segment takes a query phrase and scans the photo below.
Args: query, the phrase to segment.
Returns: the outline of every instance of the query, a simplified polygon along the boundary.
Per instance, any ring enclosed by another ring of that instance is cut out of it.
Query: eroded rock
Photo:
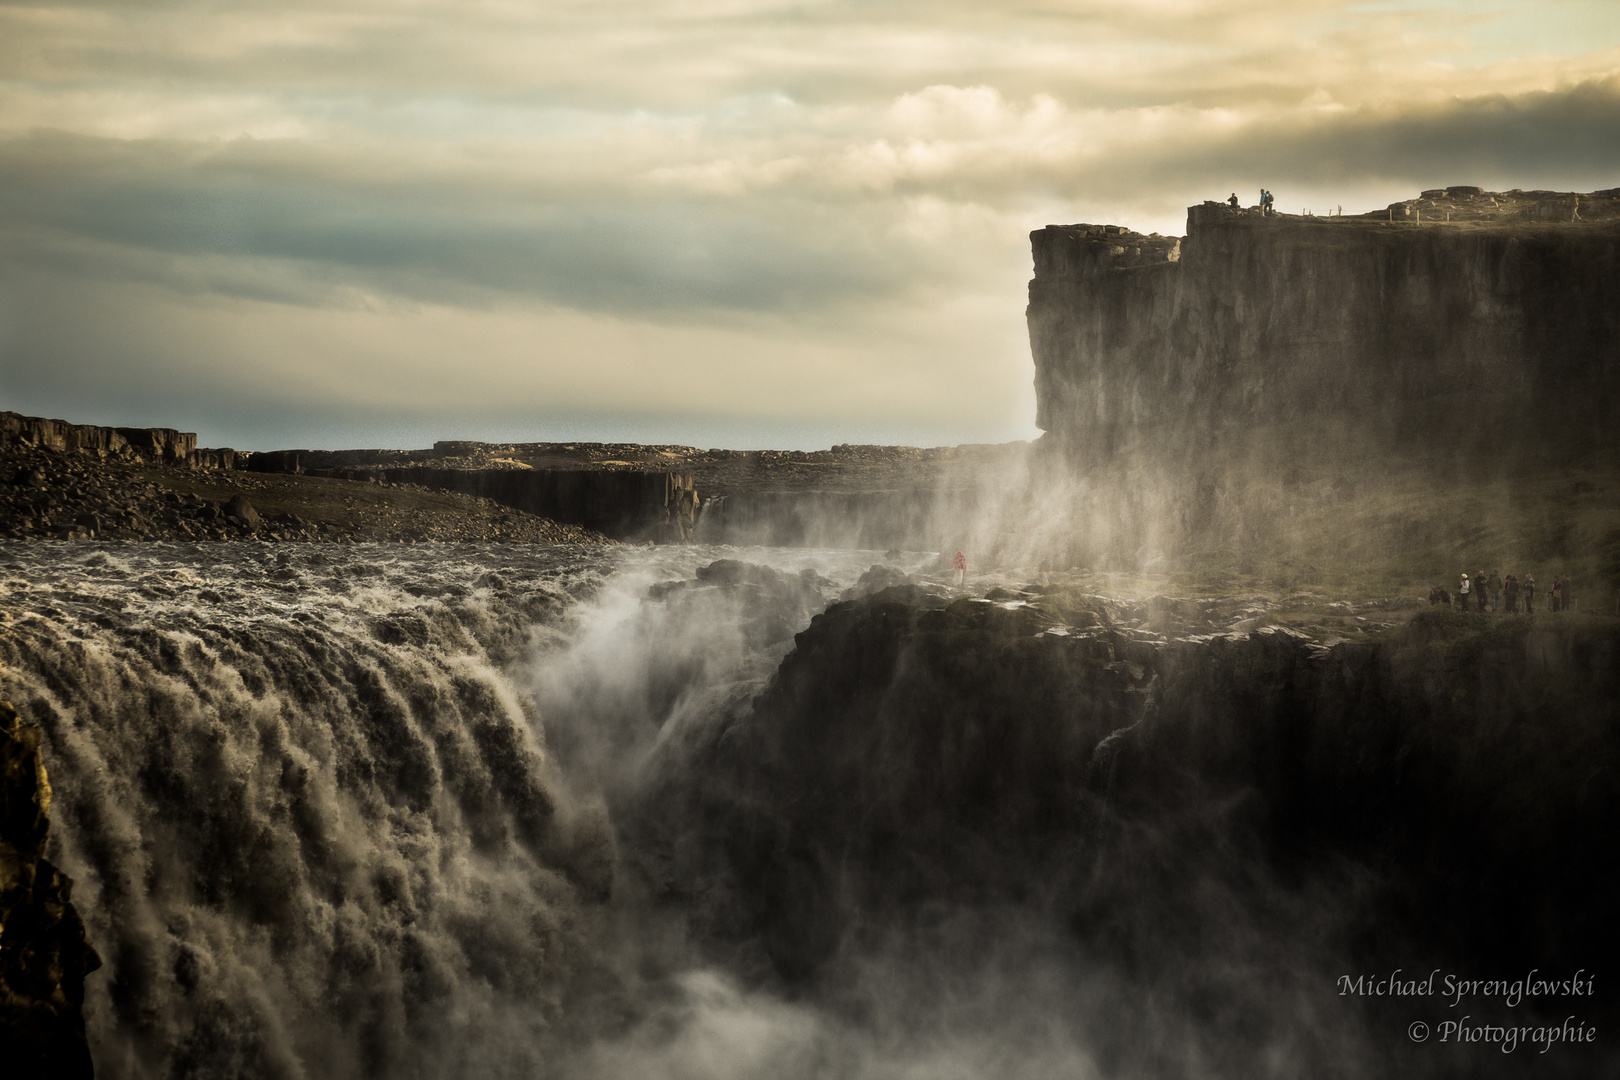
[[[51,791],[41,753],[41,728],[23,719],[8,703],[0,702],[0,1048],[0,1071],[19,1080],[88,1080],[93,1074],[83,1020],[84,977],[101,966],[101,959],[86,939],[84,925],[71,902],[72,880],[43,856],[48,829]]]

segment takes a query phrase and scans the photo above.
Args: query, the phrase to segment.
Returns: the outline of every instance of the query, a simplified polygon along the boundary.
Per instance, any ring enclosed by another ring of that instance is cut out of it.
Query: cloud
[[[907,0],[610,0],[527,5],[439,0],[203,4],[0,3],[0,281],[57,298],[121,296],[108,312],[162,311],[163,334],[125,327],[150,352],[149,375],[194,370],[192,357],[219,356],[211,381],[246,390],[266,312],[294,320],[330,394],[385,394],[336,373],[363,370],[368,337],[428,357],[412,337],[427,313],[482,342],[571,319],[626,331],[601,335],[597,382],[540,365],[568,408],[610,410],[624,380],[658,386],[659,355],[689,356],[689,380],[749,385],[762,413],[845,417],[933,408],[971,426],[953,395],[927,384],[926,356],[958,383],[975,361],[1004,381],[974,429],[1026,430],[990,416],[1027,397],[1027,353],[1020,322],[1030,229],[1087,219],[1178,233],[1186,204],[1265,183],[1286,199],[1367,209],[1435,184],[1612,186],[1620,29],[1581,0],[1558,5],[1393,3],[1372,9],[1336,0],[1033,0],[1008,4]],[[29,333],[0,331],[0,391],[43,385],[31,356],[85,365],[83,350],[24,314]],[[837,371],[847,405],[805,390],[772,355]],[[1584,18],[1585,40],[1541,33],[1537,50],[1503,51],[1501,37],[1567,21]],[[737,379],[721,356],[751,355],[768,380]],[[508,393],[491,367],[483,407],[496,409]]]
[[[741,205],[676,190],[654,200],[604,175],[597,190],[565,183],[562,190],[516,191],[471,167],[451,176],[402,183],[347,166],[319,147],[282,146],[266,157],[254,145],[131,144],[46,133],[9,140],[0,151],[0,211],[15,252],[25,239],[86,275],[141,273],[181,288],[194,279],[215,291],[308,303],[341,302],[347,288],[383,293],[406,299],[482,304],[500,294],[594,310],[781,309],[827,303],[876,287],[878,278],[903,279],[918,254],[870,242],[872,215],[815,205]]]
[[[1316,103],[1264,116],[1178,105],[1122,111],[1071,108],[1046,94],[1015,104],[990,87],[931,86],[900,96],[828,133],[792,129],[763,139],[717,134],[696,144],[666,141],[663,154],[602,144],[595,169],[581,167],[575,155],[591,152],[570,134],[521,151],[382,145],[345,149],[310,141],[115,140],[57,133],[33,133],[0,143],[0,226],[32,260],[89,275],[144,276],[176,287],[309,304],[345,303],[362,294],[476,306],[519,301],[674,318],[724,311],[790,313],[890,302],[930,290],[963,288],[1005,229],[1004,247],[1022,246],[1018,218],[1066,187],[1106,202],[1149,192],[1170,201],[1169,212],[1203,194],[1204,177],[1264,175],[1274,184],[1351,184],[1371,178],[1545,175],[1598,178],[1620,167],[1620,143],[1607,137],[1620,104],[1620,76],[1557,90],[1350,110]]]

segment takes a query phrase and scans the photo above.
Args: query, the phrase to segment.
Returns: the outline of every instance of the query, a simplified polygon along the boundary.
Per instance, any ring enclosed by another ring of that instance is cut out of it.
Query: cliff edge
[[[1611,444],[1620,407],[1620,188],[1591,193],[1495,192],[1455,186],[1360,216],[1285,215],[1210,203],[1190,208],[1185,239],[1144,236],[1116,226],[1050,226],[1031,234],[1034,262],[1027,315],[1035,367],[1039,425],[1070,461],[1096,461],[1130,449],[1197,451],[1234,436],[1274,430],[1376,449],[1421,447],[1465,454],[1584,449]]]

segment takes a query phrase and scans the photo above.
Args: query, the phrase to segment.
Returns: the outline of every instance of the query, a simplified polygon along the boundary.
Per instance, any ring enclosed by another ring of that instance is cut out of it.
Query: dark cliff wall
[[[93,1073],[83,1020],[84,977],[101,966],[100,958],[86,940],[83,924],[71,901],[72,881],[44,857],[51,792],[41,755],[42,730],[19,716],[9,703],[0,702],[0,1073],[17,1080],[87,1080]]]
[[[982,519],[995,499],[982,488],[923,488],[901,490],[851,491],[746,491],[709,499],[704,505],[696,537],[704,543],[870,549],[945,550],[964,545],[974,523]]]
[[[308,474],[354,480],[414,484],[437,490],[453,491],[485,498],[522,511],[563,523],[584,526],[620,540],[690,541],[693,537],[699,502],[690,473],[605,470],[451,469],[410,466],[363,470],[307,468]],[[282,471],[286,466],[283,453],[270,471]],[[256,468],[267,455],[254,455],[249,468]],[[292,469],[300,468],[295,458]]]
[[[1144,237],[1108,226],[1052,226],[1031,234],[1036,269],[1029,291],[1028,323],[1036,371],[1038,422],[1073,458],[1088,459],[1129,447],[1202,446],[1233,433],[1272,428],[1358,438],[1373,446],[1423,444],[1473,450],[1611,444],[1620,404],[1620,220],[1613,191],[1580,197],[1580,221],[1569,221],[1575,197],[1530,200],[1516,210],[1513,198],[1457,188],[1464,193],[1431,192],[1422,205],[1353,218],[1264,215],[1214,204],[1191,208],[1184,242]],[[1566,220],[1544,221],[1550,205]]]
[[[1091,974],[1112,973],[1081,1023],[1108,1076],[1449,1076],[1453,1075],[1604,1075],[1617,1064],[1613,1046],[1505,1063],[1499,1048],[1411,1047],[1404,1026],[1446,1015],[1431,1001],[1348,1001],[1338,996],[1338,975],[1395,969],[1498,973],[1608,971],[1620,949],[1607,898],[1620,886],[1620,862],[1607,838],[1620,823],[1620,745],[1614,725],[1618,638],[1614,620],[1517,618],[1488,623],[1431,611],[1379,642],[1323,647],[1284,629],[1152,643],[1115,629],[1087,598],[1052,593],[1023,604],[943,603],[902,587],[830,608],[805,631],[753,708],[713,741],[693,794],[703,836],[717,838],[698,881],[732,880],[740,903],[708,921],[759,942],[776,976],[812,990],[840,979],[892,935],[947,935],[963,918],[1057,927]],[[1472,1001],[1474,1016],[1528,1023],[1574,1014],[1606,1031],[1620,997],[1600,984],[1595,998],[1530,1001],[1516,1011]],[[665,793],[654,803],[667,814],[681,800]],[[972,950],[973,935],[940,938]]]

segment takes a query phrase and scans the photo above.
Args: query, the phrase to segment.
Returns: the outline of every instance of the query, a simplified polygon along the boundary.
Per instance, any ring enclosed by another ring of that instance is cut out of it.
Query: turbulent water
[[[1155,643],[1100,621],[1102,599],[1059,588],[952,601],[914,583],[861,604],[828,603],[904,581],[934,557],[785,549],[240,544],[0,544],[0,695],[44,728],[53,795],[49,857],[77,881],[74,901],[106,966],[87,979],[86,1023],[98,1074],[118,1078],[925,1078],[1502,1075],[1495,1046],[1418,1047],[1403,1034],[1412,1019],[1444,1020],[1444,1006],[1344,1000],[1338,975],[1445,963],[1465,977],[1601,968],[1620,951],[1608,905],[1620,876],[1609,839],[1620,826],[1613,625],[1586,618],[1484,623],[1437,611],[1387,639],[1327,648],[1269,628]],[[1512,1057],[1523,1075],[1615,1075],[1615,1054],[1605,1045]],[[1474,1014],[1558,1023],[1566,1005],[1520,1009],[1477,999]],[[1568,1011],[1612,1031],[1612,999],[1568,1004]]]
[[[804,605],[766,610],[746,588],[661,602],[647,593],[733,551],[689,548],[607,552],[541,547],[152,545],[0,546],[0,694],[44,727],[53,789],[52,857],[76,880],[75,901],[107,966],[90,980],[85,1014],[100,1076],[428,1077],[638,1073],[651,1055],[693,1075],[769,1070],[773,1054],[803,1052],[819,1022],[781,1002],[756,1000],[685,955],[677,928],[665,935],[622,872],[610,807],[682,732],[754,693],[790,646],[792,633],[872,562],[871,553],[743,552],[802,576]]]

